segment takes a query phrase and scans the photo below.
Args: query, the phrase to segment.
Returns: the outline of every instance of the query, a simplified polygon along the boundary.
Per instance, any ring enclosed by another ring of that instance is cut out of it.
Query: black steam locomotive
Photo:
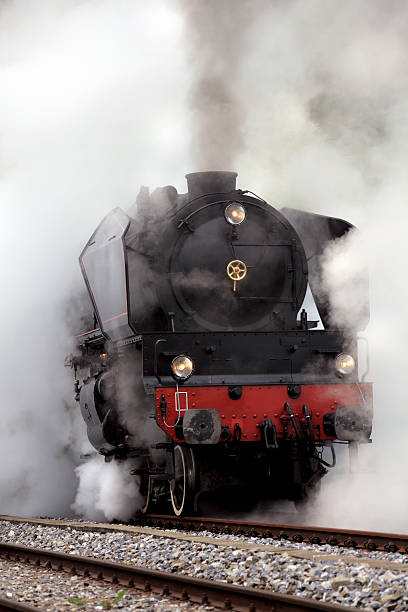
[[[372,418],[372,384],[359,381],[357,363],[357,334],[369,321],[365,276],[351,279],[347,291],[361,291],[354,305],[354,328],[340,329],[332,322],[330,297],[322,285],[322,256],[328,244],[354,230],[346,221],[291,209],[277,210],[250,191],[236,190],[236,172],[200,172],[187,175],[188,193],[180,195],[172,185],[151,192],[142,187],[132,211],[116,208],[102,220],[80,255],[80,265],[93,306],[94,329],[76,336],[76,350],[66,363],[75,369],[75,389],[91,444],[108,460],[135,459],[134,474],[139,476],[145,498],[144,513],[156,504],[170,503],[176,515],[197,510],[202,495],[218,489],[238,490],[249,499],[272,498],[305,500],[335,460],[333,441],[346,441],[353,447],[370,439]],[[324,328],[320,330],[302,306],[308,282]],[[331,463],[322,454],[326,446],[332,453]]]

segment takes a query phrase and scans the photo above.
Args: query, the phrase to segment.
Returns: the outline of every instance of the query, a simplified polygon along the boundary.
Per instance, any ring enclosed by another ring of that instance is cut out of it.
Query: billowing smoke
[[[352,282],[353,274],[368,265],[370,275],[371,321],[365,334],[368,339],[371,364],[369,378],[374,381],[375,416],[372,446],[361,447],[360,473],[349,474],[347,456],[341,453],[339,464],[323,484],[319,504],[320,511],[313,510],[310,521],[383,529],[408,529],[403,509],[407,503],[406,471],[407,467],[405,392],[401,381],[408,364],[408,355],[405,344],[406,308],[408,292],[404,271],[408,261],[406,194],[408,185],[406,176],[408,99],[407,44],[402,25],[407,16],[407,7],[395,2],[326,3],[319,0],[313,2],[263,3],[262,17],[249,35],[253,42],[241,68],[246,75],[246,90],[256,92],[256,103],[248,115],[244,152],[238,160],[241,182],[254,184],[269,201],[347,219],[362,231],[339,241],[326,251],[324,286],[330,290],[332,320],[340,326],[354,327],[360,308]],[[364,372],[366,357],[363,343],[360,367]]]
[[[75,501],[72,507],[75,512],[86,517],[91,520],[101,521],[106,520],[110,521],[114,519],[126,520],[131,516],[143,505],[144,499],[139,491],[139,478],[128,474],[132,465],[129,461],[122,462],[112,461],[106,464],[102,456],[96,456],[76,468],[76,473],[79,479],[79,485]]]
[[[201,11],[191,2],[199,33],[189,33],[189,43],[197,77],[192,90],[201,97],[200,113],[196,112],[196,98],[192,99],[193,145],[197,162],[220,170],[218,150],[224,151],[226,132],[217,128],[220,116],[233,134],[230,140],[233,169],[239,172],[239,186],[249,186],[276,206],[292,207],[346,219],[361,229],[328,248],[324,265],[324,289],[330,291],[331,319],[340,326],[354,328],[360,307],[354,291],[348,291],[354,274],[368,265],[370,276],[371,322],[365,333],[368,339],[371,365],[369,379],[373,380],[375,413],[373,445],[361,448],[361,473],[349,475],[347,455],[341,453],[338,467],[323,484],[319,514],[315,510],[311,520],[386,529],[408,529],[403,514],[407,504],[406,404],[403,377],[408,364],[408,353],[405,341],[407,290],[405,268],[408,263],[407,206],[408,45],[405,30],[408,7],[398,1],[358,0],[353,3],[293,0],[288,2],[253,1],[248,19],[242,23],[245,2],[217,3],[216,16],[212,3],[201,3]],[[212,105],[208,102],[201,67],[209,79],[216,73],[222,93],[233,111],[226,120],[219,103],[216,118],[211,113],[220,98],[214,96]],[[362,343],[360,369],[365,370],[366,354]],[[219,23],[224,25],[225,36],[218,36]],[[235,50],[232,70],[225,59],[231,57]],[[221,134],[220,149],[214,145]]]
[[[189,167],[195,170],[234,170],[238,153],[241,153],[245,145],[244,127],[250,107],[248,103],[248,92],[242,90],[241,78],[243,61],[246,51],[246,31],[257,13],[256,5],[250,0],[208,0],[204,3],[200,0],[179,0],[185,20],[184,25],[185,44],[188,60],[188,71],[190,79],[189,104],[191,139],[190,144],[191,158]]]
[[[63,368],[65,354],[70,353],[71,324],[65,321],[81,320],[84,310],[81,295],[83,285],[78,264],[79,253],[102,217],[117,204],[125,209],[134,202],[140,184],[156,185],[181,180],[186,163],[184,56],[181,49],[182,21],[174,6],[160,0],[149,5],[124,0],[119,3],[108,0],[28,3],[23,0],[11,0],[0,5],[0,192],[2,219],[0,226],[1,263],[1,344],[0,513],[35,514],[66,514],[74,500],[77,482],[74,470],[81,454],[90,451],[78,405],[73,400],[73,376]],[[100,489],[98,507],[106,505],[109,516],[112,504]],[[87,508],[82,485],[76,508]]]
[[[252,188],[276,206],[288,206],[341,217],[360,227],[359,246],[345,252],[345,260],[368,254],[372,315],[367,333],[371,356],[371,377],[375,382],[376,416],[372,448],[364,449],[372,475],[350,479],[346,464],[323,486],[322,509],[315,522],[334,515],[345,522],[388,528],[403,527],[402,519],[408,496],[405,483],[407,459],[404,375],[408,360],[405,338],[407,291],[405,268],[408,261],[406,233],[408,74],[408,46],[405,29],[408,6],[394,0],[358,0],[354,2],[238,0],[135,3],[128,0],[74,1],[31,3],[11,0],[0,7],[0,176],[2,272],[2,414],[0,462],[1,512],[56,513],[64,511],[73,500],[76,484],[73,469],[80,451],[88,449],[71,407],[68,411],[64,399],[71,396],[71,382],[62,369],[68,334],[63,322],[70,293],[78,293],[77,255],[102,216],[115,205],[130,206],[140,184],[182,186],[182,176],[187,170],[232,169],[239,171],[239,186]],[[333,288],[335,310],[339,293],[337,283]],[[87,507],[77,498],[77,509]]]
[[[327,298],[328,304],[328,321],[331,326],[345,330],[346,336],[365,329],[369,318],[369,293],[368,268],[369,246],[365,244],[365,234],[352,229],[341,237],[328,243],[320,259],[321,270],[320,289]]]

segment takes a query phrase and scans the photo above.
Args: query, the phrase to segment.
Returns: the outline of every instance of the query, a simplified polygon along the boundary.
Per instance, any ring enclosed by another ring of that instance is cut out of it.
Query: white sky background
[[[241,146],[233,152],[234,168],[213,167],[239,171],[238,186],[250,188],[278,206],[291,206],[348,219],[364,232],[354,256],[370,263],[372,319],[368,332],[375,389],[376,422],[372,463],[379,486],[350,488],[349,478],[326,498],[338,500],[324,509],[367,527],[367,513],[361,508],[370,494],[370,516],[377,527],[392,528],[393,524],[380,525],[387,511],[398,528],[404,528],[407,415],[403,378],[408,365],[406,336],[406,265],[408,260],[406,232],[408,81],[407,5],[385,0],[287,2],[254,0],[251,20],[236,29],[233,12],[248,10],[244,0],[216,2],[220,16],[226,34],[214,39],[210,33],[197,49],[183,24],[183,3],[169,1],[136,2],[129,0],[37,2],[13,0],[0,4],[0,241],[2,272],[0,385],[1,389],[0,468],[1,512],[60,512],[72,501],[75,487],[72,468],[78,449],[67,436],[68,420],[63,401],[71,396],[71,381],[62,367],[67,345],[62,312],[79,277],[77,260],[80,250],[102,216],[116,205],[128,206],[133,201],[140,185],[174,184],[183,191],[185,172],[203,169],[190,154],[193,123],[201,120],[191,105],[191,90],[201,69],[224,73],[228,103],[219,111],[228,113],[228,105],[239,107]],[[204,66],[195,60],[212,45],[220,45],[218,57],[234,58],[222,51],[232,35],[243,38],[238,66],[230,74],[228,63],[212,60]],[[206,147],[221,146],[209,129]],[[210,1],[196,4],[204,11],[214,6]],[[225,159],[231,159],[227,137]]]

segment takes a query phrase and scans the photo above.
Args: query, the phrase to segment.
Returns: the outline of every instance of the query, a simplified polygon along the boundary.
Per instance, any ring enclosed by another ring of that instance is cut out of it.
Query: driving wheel
[[[174,477],[170,482],[170,492],[172,508],[177,517],[192,511],[194,502],[194,497],[196,489],[196,471],[194,457],[192,448],[184,446],[175,445],[173,452]]]

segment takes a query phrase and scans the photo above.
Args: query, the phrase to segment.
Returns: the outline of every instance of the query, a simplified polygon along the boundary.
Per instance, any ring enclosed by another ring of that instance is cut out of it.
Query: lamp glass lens
[[[228,205],[225,210],[225,217],[228,222],[233,225],[238,225],[242,223],[245,219],[246,214],[244,208],[241,204],[232,202]]]
[[[175,377],[179,379],[184,379],[188,378],[191,374],[193,370],[193,364],[192,360],[188,357],[184,355],[181,355],[174,358],[171,365],[172,371]]]
[[[337,371],[341,374],[350,374],[354,370],[355,366],[355,360],[351,355],[343,353],[344,354],[339,354],[336,358],[335,366]]]

